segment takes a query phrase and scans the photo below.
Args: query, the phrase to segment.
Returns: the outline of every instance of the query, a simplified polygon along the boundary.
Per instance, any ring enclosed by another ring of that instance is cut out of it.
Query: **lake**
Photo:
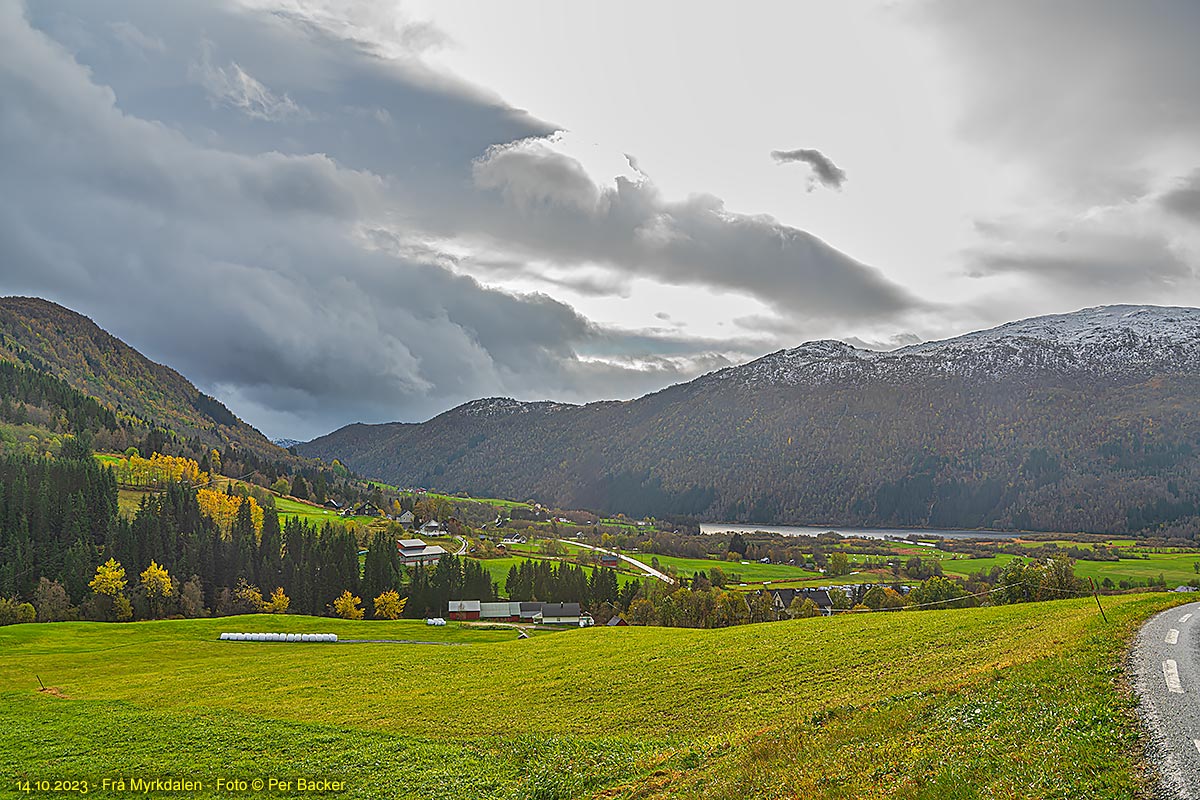
[[[897,529],[887,528],[858,528],[842,526],[796,526],[758,525],[750,523],[701,523],[701,533],[708,534],[731,532],[751,533],[759,531],[789,536],[814,536],[831,531],[847,536],[877,539],[905,539],[911,535],[926,536],[936,536],[951,539],[968,539],[972,538],[992,540],[1017,538],[1018,533],[968,530]]]

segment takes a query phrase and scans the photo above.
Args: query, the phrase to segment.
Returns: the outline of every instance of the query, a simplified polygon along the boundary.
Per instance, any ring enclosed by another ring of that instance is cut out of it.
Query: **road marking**
[[[1200,752],[1200,740],[1193,740],[1193,743],[1196,747],[1198,752]]]
[[[1179,633],[1178,629],[1170,629],[1166,636],[1164,640],[1166,644],[1174,645],[1178,643]]]
[[[1179,622],[1184,623],[1182,622],[1187,622],[1193,615],[1192,613],[1188,613],[1183,616],[1179,619]]]
[[[1181,686],[1178,672],[1177,663],[1173,660],[1167,660],[1163,662],[1163,669],[1165,681],[1169,692],[1174,693],[1185,693]]]

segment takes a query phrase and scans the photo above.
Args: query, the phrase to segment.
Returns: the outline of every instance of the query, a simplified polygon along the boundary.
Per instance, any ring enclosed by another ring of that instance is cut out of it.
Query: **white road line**
[[[1170,629],[1166,636],[1164,640],[1166,644],[1174,645],[1178,643],[1179,633],[1178,629]]]
[[[1193,740],[1193,744],[1195,745],[1198,752],[1200,752],[1200,740]]]
[[[1163,669],[1165,681],[1169,692],[1181,694],[1185,692],[1181,686],[1178,672],[1177,663],[1173,660],[1167,660],[1163,662]]]
[[[1179,619],[1179,622],[1184,623],[1182,622],[1187,622],[1193,615],[1192,613],[1188,613],[1183,616]]]

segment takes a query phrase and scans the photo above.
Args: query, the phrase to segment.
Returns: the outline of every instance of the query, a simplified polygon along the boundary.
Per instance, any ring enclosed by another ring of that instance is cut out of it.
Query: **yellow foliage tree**
[[[152,560],[150,565],[140,575],[140,581],[152,609],[153,616],[158,617],[162,615],[162,607],[165,599],[172,596],[174,592],[173,582],[168,570]]]
[[[113,558],[109,558],[105,563],[97,566],[95,576],[89,583],[89,587],[98,596],[110,598],[112,611],[118,621],[127,621],[132,619],[132,606],[124,592],[127,583],[123,566]]]
[[[197,490],[197,500],[202,513],[214,520],[224,535],[228,535],[235,517],[242,503],[247,501],[250,505],[251,515],[256,536],[261,535],[264,512],[262,508],[252,496],[243,497],[209,489],[203,488]]]
[[[260,590],[255,586],[248,583],[244,578],[239,580],[233,593],[233,597],[236,609],[242,613],[260,613],[266,610],[267,605],[263,598]]]
[[[172,580],[167,569],[159,565],[154,560],[140,575],[140,582],[148,597],[161,599],[171,596],[173,592]]]
[[[378,619],[394,620],[400,618],[405,608],[408,597],[401,598],[395,590],[387,590],[374,599],[374,616]]]
[[[284,592],[283,587],[277,587],[266,602],[263,610],[268,613],[279,614],[286,614],[290,606],[290,599]]]
[[[135,451],[115,465],[118,481],[129,486],[148,487],[162,487],[171,482],[182,482],[195,486],[207,483],[209,479],[209,474],[200,470],[196,461],[190,459],[156,453],[149,459],[142,458]]]
[[[357,596],[352,595],[350,591],[346,590],[334,601],[333,606],[335,612],[342,618],[352,620],[362,620],[364,617],[364,611],[361,607],[361,598]]]
[[[105,563],[97,566],[95,576],[88,584],[95,594],[104,595],[115,598],[122,595],[127,584],[125,577],[125,571],[122,565],[113,558],[109,558]]]

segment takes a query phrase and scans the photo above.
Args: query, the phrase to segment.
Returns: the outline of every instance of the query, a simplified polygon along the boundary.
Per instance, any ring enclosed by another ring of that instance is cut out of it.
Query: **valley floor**
[[[1149,615],[1184,599],[1160,594],[1105,598],[1107,625],[1090,599],[964,610],[864,614],[706,630],[625,627],[569,630],[518,641],[511,631],[462,627],[430,628],[419,622],[348,622],[319,618],[266,616],[125,624],[63,623],[0,627],[0,795],[17,794],[17,780],[89,780],[92,796],[129,797],[129,793],[97,790],[104,777],[179,778],[204,782],[203,796],[231,796],[216,789],[216,779],[344,780],[346,798],[802,797],[819,798],[1131,797],[1145,789],[1132,697],[1120,688],[1120,662],[1133,632]],[[373,644],[290,644],[217,641],[222,631],[334,632],[345,638],[440,641],[462,646]]]

